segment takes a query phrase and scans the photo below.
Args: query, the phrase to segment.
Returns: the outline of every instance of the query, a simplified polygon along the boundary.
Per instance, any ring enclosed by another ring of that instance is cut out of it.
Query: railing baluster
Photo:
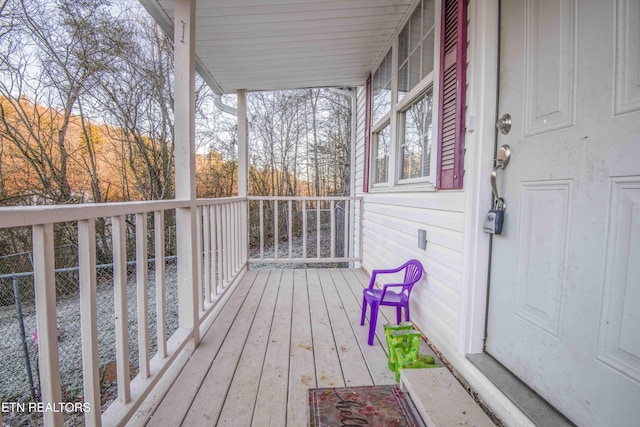
[[[244,215],[243,214],[243,206],[241,202],[236,202],[237,222],[237,230],[236,232],[238,237],[236,247],[237,245],[237,272],[241,270],[243,255],[243,249],[244,245],[242,240],[244,234],[243,230],[245,226],[243,222]]]
[[[289,200],[288,203],[288,255],[289,259],[293,259],[293,235],[292,212],[292,200]]]
[[[278,201],[274,199],[273,203],[274,211],[274,250],[275,250],[274,254],[274,258],[277,259],[279,258],[279,226],[278,228],[279,222]]]
[[[203,220],[202,207],[195,207],[196,217],[196,251],[195,255],[196,257],[197,281],[196,286],[197,292],[198,312],[201,313],[204,311],[204,302],[203,279],[203,226],[202,222]]]
[[[97,321],[96,254],[95,219],[78,221],[78,251],[79,273],[79,288],[81,319],[81,333],[83,368],[83,396],[84,402],[90,405],[91,410],[84,413],[85,426],[101,426],[101,400],[99,383],[100,379],[98,369],[98,344]]]
[[[307,260],[307,222],[306,201],[302,199],[302,213],[303,235],[303,254],[302,258]]]
[[[233,271],[232,270],[232,262],[233,258],[232,241],[233,236],[231,228],[233,223],[232,213],[229,203],[224,204],[226,215],[226,245],[225,256],[227,272],[227,280],[224,286],[227,286],[231,283]]]
[[[239,230],[239,219],[238,214],[239,214],[237,202],[233,202],[231,206],[233,211],[233,236],[234,234],[233,243],[233,255],[234,253],[233,262],[233,276],[235,277],[239,269],[239,254],[240,238],[238,230]]]
[[[250,232],[249,225],[249,201],[244,199],[243,204],[243,227],[244,233],[242,241],[244,245],[243,252],[243,265],[247,264],[249,259],[249,230]]]
[[[330,205],[330,257],[333,258],[335,257],[335,245],[336,247],[335,240],[335,200],[331,200]]]
[[[317,248],[316,258],[320,259],[321,257],[321,205],[321,201],[317,199],[316,204],[316,250]]]
[[[344,203],[343,227],[344,228],[343,232],[343,257],[350,257],[349,248],[350,215],[350,211],[351,201],[349,200],[345,200]]]
[[[259,224],[260,244],[260,260],[264,259],[264,201],[261,199],[259,202]]]
[[[210,226],[209,210],[208,206],[202,206],[201,211],[202,209],[203,245],[203,252],[204,284],[203,282],[204,290],[204,301],[209,304],[210,301],[210,275],[211,271],[210,256],[211,245],[209,225]]]
[[[217,284],[217,295],[221,292],[223,288],[224,278],[223,255],[223,249],[222,245],[223,239],[223,222],[222,209],[220,205],[215,205],[216,213],[217,240],[217,263],[218,267]]]
[[[46,224],[42,225],[34,225],[32,231],[36,313],[38,336],[38,345],[41,397],[44,404],[58,404],[62,401],[61,384],[59,365],[56,314],[56,293],[55,280],[53,224]],[[59,426],[63,425],[62,413],[55,411],[45,411],[43,417],[45,426]],[[98,410],[96,407],[91,410]]]
[[[161,359],[167,356],[166,319],[166,302],[165,279],[165,230],[164,211],[154,211],[155,265],[155,280],[156,302],[156,330],[158,354]]]
[[[208,206],[209,213],[210,244],[210,266],[211,264],[210,273],[210,298],[209,302],[212,302],[214,298],[213,296],[217,294],[217,266],[216,241],[217,237],[216,229],[215,206]]]
[[[116,345],[116,363],[117,375],[118,397],[121,403],[126,404],[130,401],[131,397],[130,390],[130,378],[128,324],[127,293],[127,268],[126,239],[125,235],[126,223],[124,216],[117,216],[112,218],[113,251],[114,273],[114,287],[115,321]]]
[[[223,274],[223,278],[222,285],[223,289],[226,288],[229,276],[228,261],[229,254],[228,253],[229,246],[228,243],[228,228],[229,218],[226,204],[221,205],[222,216],[223,222],[222,220],[223,244],[222,248]]]
[[[141,378],[145,379],[150,376],[149,355],[148,313],[148,296],[147,239],[146,213],[138,213],[136,216],[136,268],[137,290],[137,308],[138,330],[138,347],[139,369]]]
[[[363,256],[363,232],[364,228],[363,224],[364,208],[364,200],[362,197],[359,202],[359,258],[361,263]]]

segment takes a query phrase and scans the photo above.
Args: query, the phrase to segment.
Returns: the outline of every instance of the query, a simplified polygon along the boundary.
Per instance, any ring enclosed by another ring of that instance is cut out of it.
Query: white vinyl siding
[[[362,241],[356,237],[358,251],[362,245],[363,267],[369,273],[374,269],[387,268],[400,265],[413,257],[423,263],[426,275],[415,288],[411,301],[411,319],[440,349],[458,349],[462,318],[461,313],[463,285],[463,261],[465,220],[464,207],[467,196],[464,191],[452,192],[442,192],[424,191],[425,186],[409,185],[395,185],[392,190],[383,184],[379,190],[374,184],[370,193],[363,193],[364,149],[366,91],[364,85],[358,89],[357,96],[358,113],[356,149],[356,195],[364,196]],[[435,92],[433,77],[425,79],[397,104],[399,114],[406,110],[424,94]],[[420,250],[417,245],[419,228],[427,231],[427,250]],[[374,138],[371,139],[371,182],[374,183]],[[385,118],[377,123],[371,123],[374,134],[387,122]],[[404,180],[399,180],[396,184],[416,182],[412,174],[407,174]],[[402,127],[402,117],[398,116],[397,126]],[[429,172],[435,175],[434,165]],[[397,169],[403,163],[399,158]],[[355,220],[360,221],[360,211]]]
[[[365,98],[365,86],[357,88],[357,117],[355,183],[356,195],[364,196],[363,229],[363,239],[356,238],[355,247],[358,252],[363,245],[363,268],[370,273],[374,269],[386,268],[399,265],[412,258],[420,260],[425,268],[426,276],[414,289],[411,302],[411,318],[427,336],[438,337],[438,341],[446,341],[446,345],[455,349],[459,335],[462,277],[463,225],[464,192],[441,193],[420,191],[397,193],[363,193]],[[427,229],[427,252],[417,247],[417,229]],[[356,223],[360,221],[360,211],[356,215]]]
[[[411,319],[429,336],[429,331],[435,331],[453,347],[457,346],[458,335],[460,326],[460,308],[461,298],[463,235],[464,219],[463,214],[464,196],[462,192],[444,194],[419,192],[415,193],[390,194],[372,193],[365,196],[364,212],[363,267],[368,271],[396,266],[412,258],[420,260],[425,268],[426,276],[413,290],[411,304]],[[426,252],[417,247],[417,238],[419,228],[427,231],[428,248]]]

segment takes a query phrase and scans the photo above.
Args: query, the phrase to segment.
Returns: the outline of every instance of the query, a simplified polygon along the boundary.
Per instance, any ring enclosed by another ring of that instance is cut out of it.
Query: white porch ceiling
[[[196,39],[197,71],[217,93],[234,93],[237,89],[258,90],[270,90],[315,87],[347,87],[361,85],[372,68],[381,57],[413,0],[198,0],[196,12]],[[174,11],[175,0],[140,0],[168,35],[173,39]]]

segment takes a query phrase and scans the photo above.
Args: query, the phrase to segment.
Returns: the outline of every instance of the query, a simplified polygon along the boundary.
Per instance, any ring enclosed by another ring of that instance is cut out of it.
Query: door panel
[[[640,213],[640,1],[519,0],[501,3],[501,54],[499,112],[512,114],[512,131],[498,137],[497,145],[510,144],[511,158],[507,168],[499,172],[498,187],[507,204],[503,233],[493,238],[486,350],[579,426],[636,426],[640,415]]]

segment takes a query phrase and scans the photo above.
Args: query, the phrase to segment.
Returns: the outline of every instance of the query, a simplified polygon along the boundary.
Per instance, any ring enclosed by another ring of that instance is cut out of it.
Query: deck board
[[[319,275],[332,328],[342,370],[344,379],[346,386],[357,385],[373,385],[373,378],[369,371],[361,352],[356,337],[349,321],[349,319],[335,286],[333,278],[329,270],[320,270]]]
[[[180,425],[185,417],[215,357],[228,331],[227,325],[233,324],[257,275],[256,271],[249,271],[245,276],[225,305],[200,344],[150,419],[149,424],[163,426]]]
[[[260,271],[254,284],[249,292],[238,316],[231,326],[230,330],[201,385],[185,418],[182,424],[189,426],[216,425],[217,421],[226,398],[229,387],[236,372],[238,362],[252,326],[258,308],[262,298],[269,273]]]
[[[289,359],[291,332],[293,280],[293,271],[289,270],[283,273],[277,297],[277,302],[271,328],[260,381],[258,394],[254,411],[252,424],[259,427],[266,426],[280,427],[286,425],[287,415],[287,391],[289,371]]]
[[[289,382],[287,413],[287,426],[305,426],[309,419],[307,389],[316,387],[315,364],[313,352],[313,344],[307,282],[305,270],[295,270],[294,275],[293,302],[292,314]]]
[[[251,270],[241,281],[168,392],[149,420],[149,426],[206,426],[217,425],[250,426],[299,426],[308,424],[308,389],[318,387],[356,386],[394,383],[394,374],[388,370],[384,336],[379,334],[374,346],[367,346],[368,320],[364,327],[360,325],[362,290],[368,283],[367,275],[359,270],[339,269],[309,269],[305,270]],[[379,327],[386,322],[386,314],[380,314]]]
[[[332,270],[331,273],[337,290],[340,296],[343,306],[348,317],[365,363],[367,364],[370,374],[375,384],[391,384],[395,383],[395,378],[394,373],[387,369],[387,362],[386,347],[381,351],[381,345],[369,346],[367,342],[368,338],[368,319],[364,326],[360,326],[361,306],[362,293],[361,288],[356,296],[348,285],[348,281],[352,280],[356,280],[350,270]]]
[[[252,419],[253,409],[250,405],[256,401],[261,376],[265,373],[266,366],[263,366],[273,319],[281,277],[281,271],[273,270],[270,274],[253,322],[243,348],[241,356],[237,366],[233,366],[233,360],[229,360],[229,365],[222,368],[236,371],[226,397],[217,425],[224,426],[249,425]]]
[[[315,359],[317,383],[319,387],[344,387],[345,383],[332,329],[318,272],[318,270],[308,270],[307,273],[309,300],[313,341],[313,347]]]

